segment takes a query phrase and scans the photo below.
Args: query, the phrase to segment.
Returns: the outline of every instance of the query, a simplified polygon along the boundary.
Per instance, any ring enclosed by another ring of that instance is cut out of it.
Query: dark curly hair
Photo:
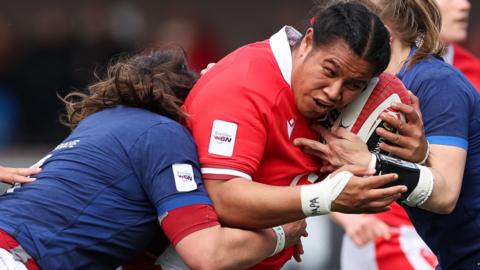
[[[105,78],[98,78],[98,81],[89,86],[86,92],[75,91],[61,98],[65,105],[66,113],[61,119],[62,123],[73,129],[78,125],[80,121],[92,114],[101,110],[119,105],[141,108],[170,118],[177,121],[184,121],[186,114],[181,107],[184,100],[198,78],[196,73],[188,69],[184,50],[176,46],[170,46],[162,48],[151,49],[127,58],[118,60],[109,66]]]

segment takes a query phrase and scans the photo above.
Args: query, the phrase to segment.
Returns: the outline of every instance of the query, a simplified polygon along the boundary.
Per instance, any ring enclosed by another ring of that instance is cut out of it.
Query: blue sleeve
[[[468,83],[462,75],[452,69],[443,67],[442,69],[424,73],[422,79],[417,79],[418,85],[413,87],[417,88],[416,94],[419,98],[425,130],[426,137],[430,144],[438,144],[459,147],[468,150],[469,127],[473,101],[472,93]]]
[[[155,205],[159,217],[163,215],[167,212],[176,208],[196,204],[212,204],[205,190],[201,177],[195,144],[191,136],[185,128],[176,123],[169,123],[167,124],[159,124],[152,127],[140,137],[130,151],[129,155],[132,165],[141,185],[152,203]]]

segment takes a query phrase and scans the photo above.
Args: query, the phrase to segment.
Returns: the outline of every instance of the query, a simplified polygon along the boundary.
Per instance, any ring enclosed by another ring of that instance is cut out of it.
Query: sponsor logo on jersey
[[[65,149],[69,149],[74,147],[81,141],[79,140],[71,140],[73,141],[69,141],[59,144],[53,151]]]
[[[232,136],[229,134],[219,132],[215,132],[214,137],[214,138],[218,144],[227,143],[231,143],[232,141]]]
[[[177,191],[182,192],[188,192],[197,189],[197,185],[195,181],[194,176],[192,165],[188,164],[179,164],[177,163],[172,165],[172,169],[175,181]]]
[[[234,123],[220,120],[214,120],[210,139],[208,152],[212,154],[231,157],[233,153],[238,125]]]

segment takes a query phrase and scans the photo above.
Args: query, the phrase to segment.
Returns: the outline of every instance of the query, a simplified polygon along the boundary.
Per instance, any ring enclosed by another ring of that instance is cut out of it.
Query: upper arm
[[[466,158],[469,145],[469,136],[472,111],[472,92],[464,78],[453,73],[452,76],[434,77],[430,80],[425,80],[420,86],[422,89],[418,96],[420,100],[423,120],[427,139],[430,144],[430,155],[428,164],[433,170],[437,180],[442,177],[444,185],[442,189],[444,199],[455,203],[460,192],[465,166]]]
[[[195,95],[195,99],[188,102],[186,108],[190,116],[188,124],[197,145],[202,172],[204,178],[225,180],[235,177],[250,179],[257,169],[262,158],[267,138],[266,116],[269,112],[269,106],[268,101],[258,93],[233,82],[228,85],[222,82],[213,81],[203,88],[201,94]]]
[[[179,125],[171,123],[167,124],[158,125],[151,128],[140,137],[130,151],[129,156],[138,180],[150,201],[156,208],[158,216],[161,216],[173,209],[194,204],[212,204],[202,183],[196,152],[195,145],[191,137],[185,129]]]

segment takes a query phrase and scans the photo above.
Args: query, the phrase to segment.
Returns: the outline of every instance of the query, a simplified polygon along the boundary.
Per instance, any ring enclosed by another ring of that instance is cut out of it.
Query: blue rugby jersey
[[[42,172],[36,176],[38,180],[24,185],[13,192],[0,197],[0,228],[15,238],[43,269],[112,269],[130,258],[134,252],[143,248],[159,230],[159,219],[170,210],[193,204],[211,204],[201,181],[195,143],[186,129],[171,119],[140,109],[120,106],[96,113],[84,119],[71,134],[42,160]]]
[[[403,68],[398,76],[411,91],[419,98],[426,135],[429,143],[463,148],[468,152],[462,187],[459,199],[453,212],[449,215],[440,215],[417,208],[405,207],[417,231],[438,257],[442,269],[477,269],[480,261],[480,95],[461,73],[454,67],[434,57],[429,57],[409,69]],[[415,51],[413,47],[411,54]]]

